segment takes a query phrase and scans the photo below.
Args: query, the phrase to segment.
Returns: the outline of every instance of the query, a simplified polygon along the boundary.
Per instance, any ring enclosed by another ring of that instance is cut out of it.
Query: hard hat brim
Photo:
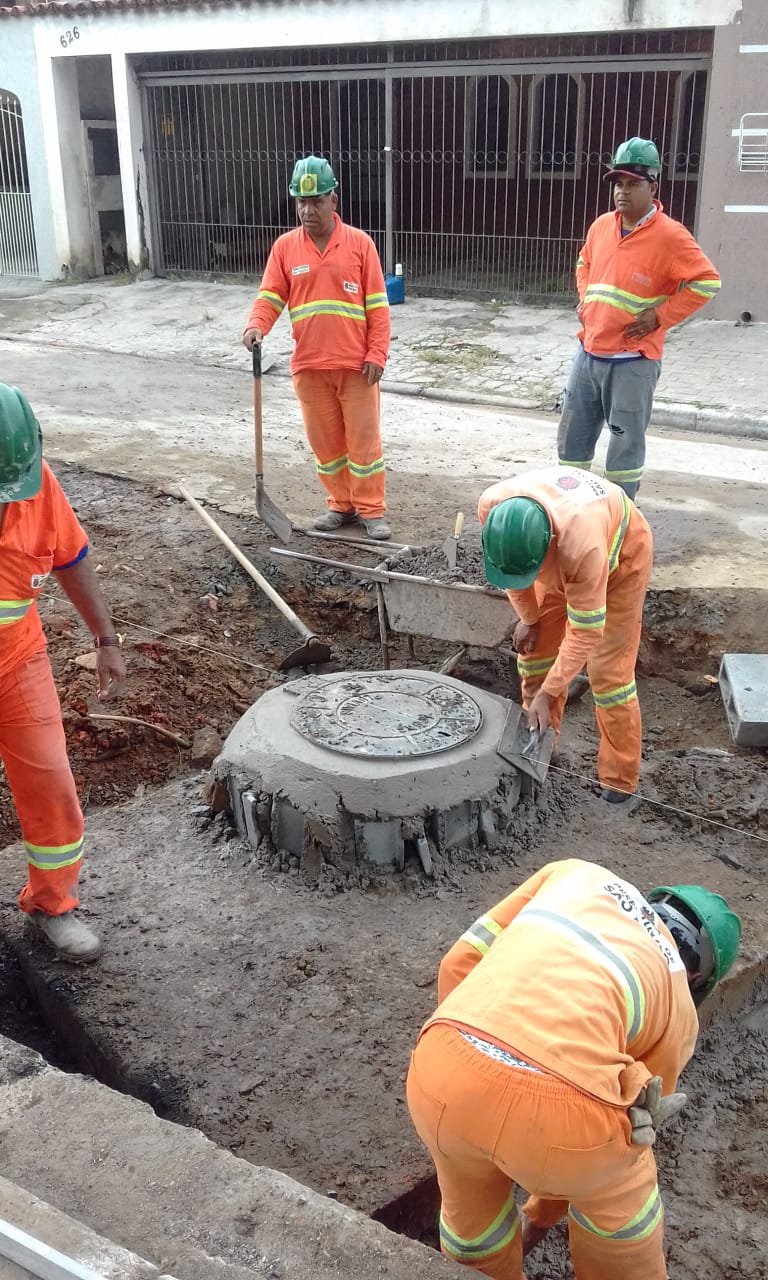
[[[650,172],[640,172],[637,170],[629,168],[612,168],[603,175],[603,180],[614,178],[620,176],[625,176],[642,179],[652,183],[658,182],[658,174],[654,174]]]
[[[532,570],[522,574],[510,574],[502,572],[490,559],[487,553],[483,547],[484,562],[486,578],[491,585],[506,590],[523,590],[530,587],[535,580],[541,566],[536,566]]]
[[[0,486],[0,503],[9,503],[26,500],[35,496],[42,487],[42,453],[39,453],[23,480],[14,485]]]

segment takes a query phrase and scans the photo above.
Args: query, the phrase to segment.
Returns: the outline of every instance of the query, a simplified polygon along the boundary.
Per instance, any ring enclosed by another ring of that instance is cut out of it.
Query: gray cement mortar
[[[423,755],[378,758],[346,753],[317,744],[294,727],[292,716],[318,691],[328,689],[332,698],[339,675],[312,677],[269,691],[237,722],[213,768],[216,778],[226,780],[237,828],[257,851],[265,841],[270,852],[282,850],[300,859],[304,869],[317,874],[324,863],[341,866],[403,867],[406,841],[415,845],[425,871],[431,872],[434,855],[456,848],[492,847],[504,838],[521,794],[521,774],[496,752],[508,715],[517,709],[504,698],[475,688],[469,696],[466,686],[448,676],[409,670],[384,673],[373,683],[396,686],[398,681],[437,692],[441,698],[461,698],[476,707],[482,719],[478,729],[466,740],[445,750]],[[347,672],[343,680],[367,686],[366,679]]]
[[[395,571],[429,578],[441,582],[483,586],[496,593],[488,584],[485,574],[482,549],[479,534],[464,534],[457,546],[457,563],[455,569],[449,566],[441,544],[407,548],[402,552],[396,552],[387,559],[387,567]]]

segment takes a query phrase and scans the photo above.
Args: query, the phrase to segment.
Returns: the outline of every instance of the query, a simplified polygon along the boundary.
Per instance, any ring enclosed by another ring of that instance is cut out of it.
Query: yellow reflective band
[[[567,605],[567,613],[568,621],[573,628],[580,629],[598,629],[604,627],[606,618],[606,611],[605,607],[599,609],[588,611],[582,611],[573,609]]]
[[[569,1209],[569,1216],[585,1230],[604,1239],[619,1240],[642,1240],[651,1235],[659,1226],[663,1220],[663,1206],[657,1184],[641,1209],[624,1227],[612,1232],[601,1229],[589,1218],[571,1205]]]
[[[510,1195],[500,1212],[484,1233],[472,1239],[464,1239],[453,1233],[447,1225],[441,1212],[439,1224],[440,1239],[443,1249],[452,1256],[466,1263],[486,1258],[499,1252],[506,1247],[513,1238],[520,1225],[520,1221],[514,1198]]]
[[[262,289],[258,294],[258,299],[263,299],[272,305],[278,313],[281,313],[286,304],[285,300],[280,297],[280,295]]]
[[[620,479],[630,482],[639,481],[642,477],[644,470],[643,466],[638,468],[615,471],[605,471],[605,477],[615,482]]]
[[[465,942],[473,947],[482,955],[486,954],[495,940],[503,931],[503,927],[489,915],[484,915],[476,920],[465,933],[461,936],[460,941]]]
[[[73,865],[82,858],[83,838],[73,843],[61,846],[37,846],[25,841],[28,863],[40,871],[50,871]]]
[[[306,304],[296,308],[290,309],[289,313],[292,323],[297,323],[316,315],[332,315],[356,320],[365,323],[365,308],[359,304],[328,299]]]
[[[581,461],[576,461],[561,459],[559,459],[559,465],[566,467],[574,467],[582,469],[588,472],[591,470],[592,463],[592,459]]]
[[[366,478],[370,476],[384,471],[384,461],[382,457],[369,464],[358,464],[354,463],[350,460],[348,464],[351,474],[359,478]]]
[[[651,298],[635,295],[606,283],[596,283],[588,286],[586,291],[583,305],[593,302],[602,302],[635,315],[646,309],[658,306],[669,300],[667,295]]]
[[[604,940],[598,932],[587,929],[563,914],[527,905],[517,916],[518,923],[534,920],[537,924],[547,928],[570,941],[612,973],[623,990],[626,1009],[626,1027],[627,1045],[631,1044],[643,1026],[645,1010],[645,994],[639,978],[625,957]]]
[[[386,293],[376,293],[378,294],[366,295],[365,300],[365,305],[366,311],[389,306],[388,298]]]
[[[701,281],[689,281],[685,287],[696,293],[708,298],[714,297],[721,287],[720,280],[705,280]]]
[[[631,512],[631,504],[627,495],[622,490],[623,515],[619,526],[609,548],[608,558],[609,562],[609,575],[618,567],[620,552],[628,526]]]
[[[348,466],[348,458],[346,454],[340,457],[327,463],[322,463],[316,458],[316,469],[318,474],[323,475],[334,475]]]
[[[556,660],[556,655],[552,656],[533,660],[518,656],[517,663],[517,668],[520,675],[524,677],[531,676],[543,673],[549,670],[554,664]]]
[[[633,680],[630,684],[605,693],[598,693],[593,690],[593,698],[596,705],[605,708],[622,705],[626,704],[637,697],[637,691],[636,682]]]

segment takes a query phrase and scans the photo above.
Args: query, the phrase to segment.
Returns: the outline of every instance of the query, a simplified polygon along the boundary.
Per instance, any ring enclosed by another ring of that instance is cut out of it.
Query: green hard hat
[[[483,527],[482,538],[486,577],[491,584],[504,589],[521,590],[531,585],[540,569],[550,543],[552,533],[550,520],[543,506],[533,498],[516,496],[501,502],[492,508]]]
[[[289,187],[290,196],[306,198],[319,196],[331,193],[339,186],[332,168],[328,161],[321,157],[311,155],[298,161],[294,168]]]
[[[39,425],[25,396],[15,387],[0,382],[0,503],[20,501],[34,496],[42,487],[42,436]]]
[[[637,137],[633,137],[618,145],[609,170],[603,177],[608,178],[621,174],[645,178],[653,183],[658,179],[661,163],[658,149],[653,141]]]
[[[713,989],[734,963],[738,952],[741,934],[741,922],[722,896],[699,885],[658,886],[648,894],[648,899],[669,929],[685,958],[685,949],[693,950],[697,959],[700,975],[692,989],[696,1003],[700,1003]]]

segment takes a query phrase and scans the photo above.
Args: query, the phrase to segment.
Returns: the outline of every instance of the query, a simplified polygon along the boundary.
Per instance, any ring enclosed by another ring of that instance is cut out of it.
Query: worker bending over
[[[478,513],[481,524],[486,576],[491,584],[505,589],[519,619],[513,635],[530,727],[543,732],[551,725],[559,731],[569,683],[586,666],[595,704],[600,737],[598,772],[604,801],[633,808],[641,761],[641,718],[635,678],[644,600],[652,564],[653,544],[648,522],[617,485],[581,470],[553,468],[517,476],[489,487],[480,498]]]
[[[720,896],[696,885],[656,888],[645,899],[635,887],[601,866],[572,858],[547,865],[472,925],[446,955],[439,968],[438,1008],[423,1028],[411,1061],[407,1091],[412,1121],[435,1162],[442,1199],[440,1238],[443,1253],[497,1280],[522,1280],[522,1256],[567,1212],[570,1250],[577,1280],[664,1280],[663,1213],[652,1146],[657,1126],[686,1103],[685,1094],[674,1094],[679,1073],[692,1055],[699,1027],[695,1009],[735,961],[741,924]],[[522,1225],[514,1200],[514,1183],[529,1191]]]
[[[296,163],[288,191],[296,199],[299,228],[279,237],[273,247],[242,339],[248,350],[264,339],[287,304],[295,346],[291,361],[294,388],[301,407],[307,438],[315,456],[318,475],[328,494],[326,513],[314,522],[315,529],[329,531],[362,520],[369,538],[386,541],[391,535],[385,516],[385,473],[380,430],[380,381],[388,354],[390,335],[389,310],[383,273],[375,245],[367,234],[342,222],[336,212],[338,183],[329,163],[323,158],[310,156]]]
[[[83,843],[83,818],[68,759],[60,709],[36,601],[52,571],[94,637],[99,697],[105,699],[126,674],[117,639],[100,587],[87,559],[88,539],[50,468],[42,457],[42,435],[26,398],[15,388],[0,383],[0,752],[21,826],[28,859],[28,879],[18,901],[28,923],[40,931],[62,959],[79,964],[95,960],[101,952],[101,942],[76,914]]]

